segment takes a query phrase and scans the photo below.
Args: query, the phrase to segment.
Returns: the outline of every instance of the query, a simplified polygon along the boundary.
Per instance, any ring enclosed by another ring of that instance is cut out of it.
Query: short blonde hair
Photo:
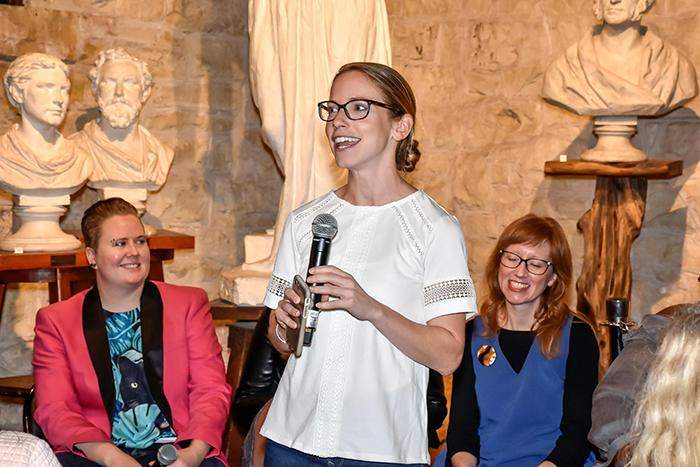
[[[631,459],[627,465],[635,467],[700,466],[700,412],[698,405],[700,398],[700,319],[700,306],[696,305],[676,314],[667,329],[648,376],[641,400],[636,409],[632,429]]]
[[[655,0],[638,0],[637,3],[632,20],[637,21],[641,20],[643,14],[647,12],[654,4]],[[603,21],[603,7],[602,2],[605,0],[593,0],[594,5],[593,6],[594,15],[598,21]]]
[[[5,91],[11,105],[20,110],[20,105],[13,97],[10,91],[11,87],[15,86],[23,91],[25,86],[30,80],[30,74],[35,70],[59,68],[69,79],[70,72],[66,64],[56,57],[42,53],[30,53],[21,56],[14,60],[6,71],[3,81]]]

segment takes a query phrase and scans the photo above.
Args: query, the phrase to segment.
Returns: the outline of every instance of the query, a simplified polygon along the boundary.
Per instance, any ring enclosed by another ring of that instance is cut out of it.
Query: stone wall
[[[575,222],[591,205],[595,180],[544,177],[543,163],[564,154],[575,159],[593,140],[589,118],[575,116],[543,102],[539,95],[545,70],[567,47],[579,40],[594,21],[591,0],[387,0],[395,65],[412,84],[419,103],[418,136],[424,156],[410,180],[435,198],[460,219],[470,251],[470,269],[479,283],[485,260],[503,227],[522,214],[531,211],[558,219],[567,231],[574,252],[576,277],[580,271],[583,243]],[[670,181],[650,181],[643,229],[633,248],[633,294],[631,306],[635,318],[668,305],[700,299],[700,250],[700,175],[696,171],[700,151],[700,99],[660,119],[643,120],[634,142],[655,159],[683,159],[684,176]],[[686,55],[700,72],[700,4],[695,0],[658,0],[643,22]]]
[[[273,225],[281,179],[259,137],[259,120],[251,100],[247,79],[246,0],[27,0],[28,7],[0,6],[0,75],[16,55],[33,51],[54,53],[69,62],[72,72],[72,104],[62,132],[69,135],[97,115],[86,75],[99,50],[119,45],[149,62],[157,84],[141,120],[155,135],[175,148],[175,161],[163,190],[149,198],[149,223],[196,236],[196,250],[178,253],[166,268],[166,280],[203,286],[214,299],[219,271],[242,262],[242,236]],[[544,103],[539,96],[544,69],[592,25],[591,0],[387,0],[395,65],[412,83],[419,102],[418,134],[424,158],[409,180],[427,191],[461,220],[470,251],[470,269],[479,283],[485,260],[503,226],[529,210],[557,218],[568,232],[579,271],[583,245],[575,224],[592,201],[594,180],[552,179],[543,176],[543,163],[564,154],[575,159],[592,140],[590,120],[570,114]],[[655,158],[681,158],[685,165],[684,175],[672,181],[650,181],[645,224],[634,248],[633,312],[636,317],[674,303],[699,299],[700,251],[692,247],[700,241],[700,211],[694,198],[700,196],[700,175],[695,175],[700,146],[700,99],[664,118],[642,121],[636,142]],[[6,302],[0,332],[0,373],[28,372],[35,309],[47,302],[45,287],[33,285],[11,290]],[[695,0],[659,0],[644,22],[686,54],[700,71],[700,4]],[[87,188],[78,194],[63,226],[76,229],[83,209],[96,198]],[[2,94],[0,98],[0,133],[19,119]],[[0,197],[0,215],[7,219],[8,196]]]
[[[243,236],[273,226],[282,179],[271,157],[259,139],[260,121],[251,98],[247,76],[247,0],[26,0],[27,7],[0,6],[0,75],[4,74],[10,62],[20,54],[36,51],[52,53],[69,63],[72,75],[71,104],[62,132],[70,135],[96,116],[96,104],[90,90],[87,74],[100,49],[119,46],[148,62],[156,84],[142,115],[142,122],[155,136],[175,149],[174,162],[167,182],[161,191],[149,197],[146,220],[156,226],[195,236],[197,245],[193,251],[178,251],[166,268],[166,281],[203,287],[216,299],[218,275],[223,268],[230,268],[243,261]],[[46,286],[32,285],[11,290],[5,304],[0,333],[0,374],[29,372],[35,310],[48,302]],[[69,213],[62,223],[65,229],[77,229],[83,210],[97,198],[95,192],[84,188],[74,199]],[[0,100],[0,133],[4,133],[19,117],[2,93]],[[0,199],[0,210],[8,205],[6,197]]]

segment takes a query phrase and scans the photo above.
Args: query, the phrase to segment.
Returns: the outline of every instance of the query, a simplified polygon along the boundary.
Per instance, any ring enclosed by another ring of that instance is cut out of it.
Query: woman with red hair
[[[509,225],[500,236],[486,266],[486,296],[478,316],[467,323],[467,342],[462,362],[454,377],[449,429],[447,439],[447,465],[492,467],[497,466],[572,466],[593,465],[593,459],[586,437],[591,424],[590,416],[592,393],[597,382],[598,352],[596,339],[588,324],[576,318],[566,303],[572,276],[572,263],[570,249],[562,228],[554,219],[527,214]]]

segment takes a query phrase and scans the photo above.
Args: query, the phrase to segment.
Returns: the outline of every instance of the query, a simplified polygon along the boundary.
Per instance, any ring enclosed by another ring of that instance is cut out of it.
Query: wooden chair
[[[227,371],[227,382],[231,385],[234,395],[240,383],[245,363],[251,344],[255,326],[265,309],[265,306],[240,306],[219,300],[212,300],[211,305],[212,315],[216,326],[229,326],[228,346],[230,350]],[[229,417],[223,436],[223,444],[222,449],[231,467],[241,466],[242,443],[245,436],[235,425]]]
[[[23,431],[27,433],[33,433],[34,429],[34,424],[32,419],[34,395],[34,380],[32,375],[18,376],[0,378],[0,396],[22,399],[23,408],[22,413],[22,419]]]

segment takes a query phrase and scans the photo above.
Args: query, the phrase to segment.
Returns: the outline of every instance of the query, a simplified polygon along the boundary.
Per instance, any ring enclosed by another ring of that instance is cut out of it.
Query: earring
[[[95,263],[90,263],[89,266],[91,269],[96,270],[97,270],[97,264]]]

